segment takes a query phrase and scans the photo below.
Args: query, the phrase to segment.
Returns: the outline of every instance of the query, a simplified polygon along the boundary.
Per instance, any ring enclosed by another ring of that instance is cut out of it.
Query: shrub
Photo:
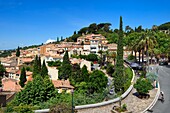
[[[139,78],[136,83],[135,82],[134,88],[136,88],[136,89],[139,94],[147,94],[149,91],[150,90],[152,89],[152,85],[150,81],[147,79],[143,78]]]
[[[35,113],[33,111],[33,107],[28,105],[24,105],[22,106],[18,106],[14,107],[14,111],[18,113]]]
[[[38,109],[38,107],[29,105],[24,105],[22,104],[18,106],[12,106],[8,105],[4,112],[7,113],[15,113],[13,112],[20,113],[35,113],[32,111]]]
[[[61,65],[61,61],[57,60],[59,61],[48,61],[47,64],[48,62],[48,66],[53,67],[53,66],[56,67]]]
[[[128,105],[124,104],[122,106],[123,111],[126,111],[127,110],[127,106]]]
[[[109,63],[106,69],[107,74],[111,76],[114,72],[114,66],[113,65]]]

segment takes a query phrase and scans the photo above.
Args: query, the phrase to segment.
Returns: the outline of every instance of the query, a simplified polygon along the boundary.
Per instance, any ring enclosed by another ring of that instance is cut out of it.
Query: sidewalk
[[[136,89],[134,87],[133,89],[130,94],[129,94],[127,98],[126,98],[122,101],[122,105],[125,103],[127,106],[128,111],[132,111],[134,113],[140,113],[144,110],[151,104],[154,99],[157,92],[157,89],[154,89],[150,90],[149,95],[150,93],[150,98],[148,99],[141,99],[137,97],[134,95],[132,94],[136,93]]]
[[[122,105],[125,104],[127,105],[128,112],[137,113],[139,113],[146,109],[152,102],[154,99],[157,92],[157,89],[154,89],[150,90],[149,95],[150,93],[150,98],[148,99],[141,99],[135,96],[134,93],[136,93],[136,90],[137,89],[133,88],[130,94],[123,100],[122,101]],[[120,104],[118,103],[112,103],[114,104],[110,104],[108,105],[95,108],[84,109],[78,110],[78,113],[111,113],[111,111],[113,107],[113,106],[118,105]]]

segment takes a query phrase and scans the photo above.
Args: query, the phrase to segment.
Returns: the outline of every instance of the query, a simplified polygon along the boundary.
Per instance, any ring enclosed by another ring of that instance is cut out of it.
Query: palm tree
[[[116,56],[116,52],[112,51],[105,51],[105,54],[107,58],[107,62],[109,62],[115,61]],[[115,63],[116,62],[114,62],[114,63]]]
[[[132,51],[131,55],[132,53],[132,56],[134,51],[135,53],[135,61],[137,58],[136,53],[139,52],[139,62],[140,60],[140,51],[141,53],[140,49],[141,49],[138,43],[139,43],[140,35],[140,33],[135,32],[130,34],[126,37],[127,39],[127,48]]]
[[[154,32],[148,30],[146,31],[141,33],[141,38],[140,39],[139,46],[141,47],[142,51],[142,65],[144,61],[144,55],[146,51],[146,56],[149,56],[149,52],[148,51],[150,48],[152,51],[157,43],[156,39],[154,35]],[[153,54],[153,50],[151,53]]]
[[[103,53],[105,53],[101,50],[98,51],[99,55],[100,53],[100,58],[101,62],[100,60],[100,66],[102,66],[103,62]]]

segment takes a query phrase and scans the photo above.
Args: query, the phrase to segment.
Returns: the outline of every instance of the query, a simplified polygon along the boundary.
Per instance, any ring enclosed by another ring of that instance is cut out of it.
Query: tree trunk
[[[131,52],[132,56],[133,54],[133,49]]]
[[[142,66],[144,62],[144,49],[142,49]]]
[[[135,53],[135,63],[137,58],[136,57],[136,50]]]
[[[138,58],[139,56],[139,65],[140,63],[140,51],[138,51],[139,55]]]
[[[153,63],[152,60],[154,55],[153,54],[152,52],[151,55],[151,65]],[[154,63],[155,65],[155,61],[154,59]]]

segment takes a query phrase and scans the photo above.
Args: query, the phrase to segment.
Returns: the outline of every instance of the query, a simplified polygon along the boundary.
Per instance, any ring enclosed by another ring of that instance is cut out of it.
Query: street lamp
[[[74,102],[73,98],[74,94],[73,96],[74,92],[74,90],[72,88],[71,92],[72,96],[72,113],[74,113]]]

